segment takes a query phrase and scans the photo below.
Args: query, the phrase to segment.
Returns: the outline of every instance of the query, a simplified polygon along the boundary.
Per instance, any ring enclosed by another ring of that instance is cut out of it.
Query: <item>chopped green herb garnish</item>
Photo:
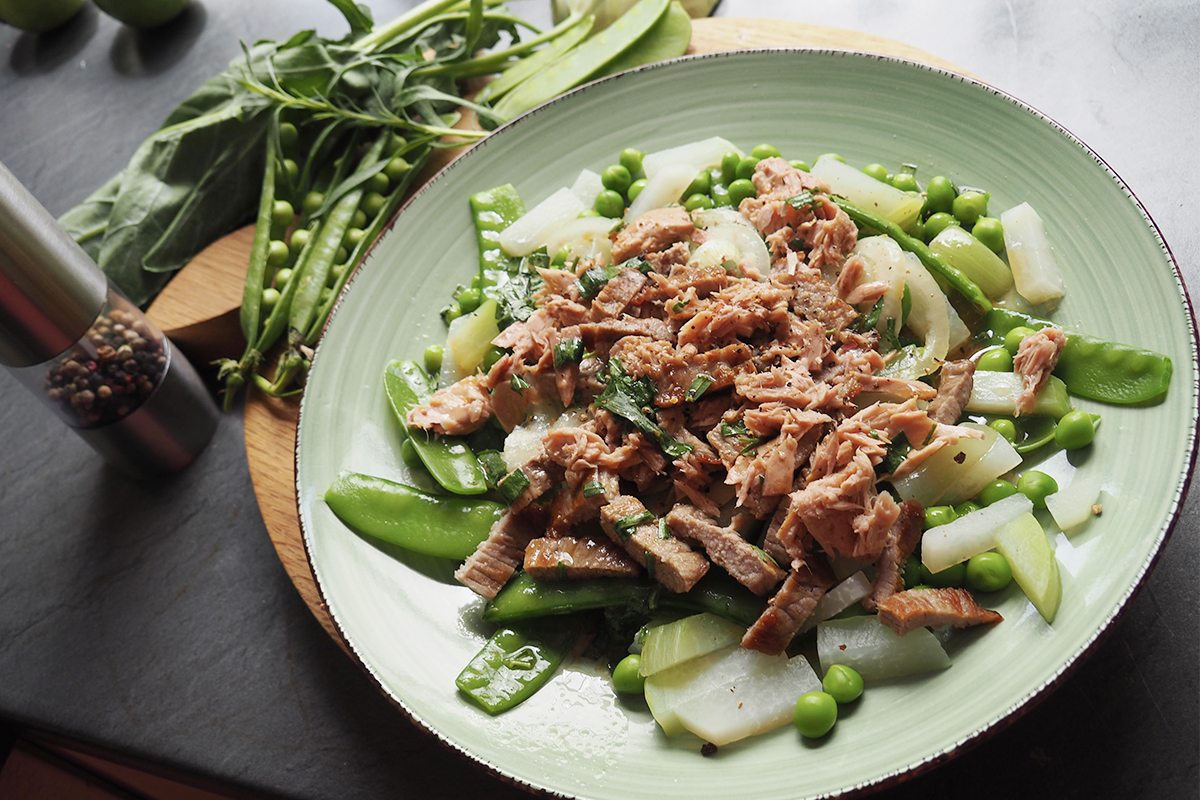
[[[900,432],[894,440],[890,443],[884,456],[876,470],[876,475],[885,475],[894,473],[904,461],[913,448],[904,433]]]
[[[787,199],[786,202],[794,208],[798,210],[806,210],[804,209],[816,210],[819,203],[810,190],[804,190],[799,194]]]
[[[665,518],[659,518],[659,538],[662,540],[666,540],[671,538],[672,534],[666,521]]]
[[[654,384],[645,376],[635,379],[627,375],[619,359],[613,358],[609,360],[606,389],[594,399],[593,404],[607,410],[625,420],[644,433],[655,438],[663,452],[673,459],[681,458],[692,451],[692,446],[677,441],[664,431],[650,416],[653,412],[652,402],[655,392]]]
[[[743,420],[739,420],[735,423],[721,422],[721,434],[723,438],[731,438],[736,440],[742,447],[738,454],[744,454],[753,450],[766,440],[754,436],[749,432]]]
[[[771,555],[761,548],[754,545],[750,545],[755,554],[763,562],[779,568],[780,566],[776,560]]]
[[[623,541],[628,539],[631,535],[634,528],[643,523],[654,520],[655,516],[647,510],[629,515],[618,520],[614,525],[614,530]]]
[[[584,498],[589,498],[604,494],[605,490],[602,484],[598,481],[593,480],[585,483],[583,487],[582,492]]]
[[[508,472],[508,468],[502,454],[496,450],[485,450],[477,454],[477,459],[484,472],[485,478],[493,488],[497,488]]]
[[[617,266],[618,271],[626,269],[630,269],[638,271],[644,274],[648,274],[653,271],[653,266],[643,258],[639,256],[634,257],[626,260]]]
[[[714,382],[713,378],[706,374],[699,374],[692,382],[685,396],[685,400],[689,402],[694,402],[704,395]]]
[[[619,268],[615,266],[601,267],[597,266],[589,269],[574,283],[582,298],[590,300],[595,297],[606,284],[610,280],[618,274]]]
[[[576,363],[580,361],[584,351],[584,347],[582,339],[578,338],[568,338],[562,340],[555,345],[554,350],[554,364],[556,369],[561,368],[569,364]]]
[[[513,391],[520,392],[529,388],[529,383],[520,375],[514,373],[510,381],[510,386]]]
[[[520,495],[530,484],[529,478],[524,473],[521,469],[516,469],[498,483],[497,488],[506,501],[510,504],[516,500]]]

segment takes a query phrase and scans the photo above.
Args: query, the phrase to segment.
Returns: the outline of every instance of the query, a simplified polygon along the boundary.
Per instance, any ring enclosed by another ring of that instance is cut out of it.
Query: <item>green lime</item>
[[[74,17],[83,6],[84,0],[0,0],[0,21],[25,31],[37,33],[50,30],[63,24]]]
[[[95,0],[97,6],[104,12],[131,27],[142,29],[155,27],[164,24],[178,16],[188,4],[189,0]]]

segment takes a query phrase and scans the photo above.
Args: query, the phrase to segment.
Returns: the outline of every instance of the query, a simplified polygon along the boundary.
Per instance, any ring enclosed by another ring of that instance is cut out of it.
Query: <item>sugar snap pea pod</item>
[[[447,491],[461,495],[476,495],[485,493],[488,489],[487,481],[475,455],[462,437],[433,435],[407,425],[407,413],[430,396],[431,390],[426,375],[417,363],[412,361],[393,361],[386,366],[384,373],[385,390],[390,404],[397,418],[404,427],[419,458],[434,479]]]
[[[575,12],[549,33],[560,32],[544,48],[524,58],[504,70],[502,74],[488,84],[481,90],[476,99],[480,102],[496,100],[553,62],[575,46],[590,32],[594,22],[594,15],[577,16]]]
[[[496,502],[474,498],[432,495],[408,486],[379,478],[343,470],[324,495],[325,502],[336,515],[351,528],[365,535],[426,555],[459,560],[467,558],[488,535],[492,526],[504,513],[506,506]]]
[[[581,636],[579,621],[571,618],[555,619],[551,618],[499,629],[457,677],[456,686],[465,698],[488,713],[494,715],[514,707],[529,697],[550,679]]]
[[[669,4],[668,10],[641,39],[606,66],[600,74],[609,75],[640,66],[678,57],[685,54],[690,43],[692,27],[690,15],[677,0]]]
[[[512,184],[507,184],[472,195],[469,200],[477,236],[481,270],[507,270],[510,260],[504,253],[499,244],[500,233],[524,214],[526,209],[520,195]]]
[[[501,623],[610,607],[672,608],[692,612],[707,611],[747,626],[758,619],[765,607],[765,601],[728,576],[710,572],[688,592],[679,594],[664,590],[661,585],[647,578],[612,578],[564,581],[536,580],[523,571],[512,577],[498,594],[484,606],[483,621]]]
[[[1168,356],[1149,350],[1105,340],[1066,329],[1067,341],[1060,355],[1054,374],[1060,377],[1071,394],[1103,402],[1126,405],[1160,402],[1167,392],[1172,372],[1172,362]],[[1036,329],[1053,326],[1052,322],[1010,310],[996,308],[984,318],[980,336],[988,343],[1002,343],[1006,334],[1018,326]]]
[[[861,228],[866,227],[887,235],[899,244],[902,249],[912,253],[932,272],[940,276],[953,288],[969,301],[980,311],[985,313],[992,310],[992,304],[980,287],[960,271],[931,253],[925,244],[921,240],[906,233],[896,224],[861,208],[841,197],[832,197],[833,201],[842,208],[856,225]]]
[[[641,0],[627,11],[610,26],[591,37],[509,92],[496,104],[495,111],[501,118],[510,119],[567,91],[599,74],[605,67],[638,41],[667,11],[669,0]]]

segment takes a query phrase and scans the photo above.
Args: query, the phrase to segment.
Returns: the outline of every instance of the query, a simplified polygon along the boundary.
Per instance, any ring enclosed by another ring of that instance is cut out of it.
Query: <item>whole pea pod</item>
[[[1067,341],[1060,355],[1054,374],[1060,377],[1071,394],[1103,402],[1126,405],[1158,402],[1166,395],[1172,372],[1172,363],[1169,356],[1129,345],[1109,341],[1067,330]],[[997,308],[985,316],[980,336],[987,344],[1002,344],[1007,333],[1018,327],[1037,329],[1053,326],[1052,322],[1010,310]]]
[[[462,437],[440,436],[408,426],[407,415],[411,409],[428,399],[432,392],[427,375],[416,362],[397,360],[386,365],[384,373],[385,390],[390,404],[398,420],[405,430],[420,460],[438,484],[451,493],[462,495],[478,495],[487,492],[489,488],[483,471],[474,453]]]
[[[339,519],[358,532],[421,554],[457,560],[466,559],[486,537],[507,508],[502,504],[482,499],[434,495],[384,479],[343,470],[324,495],[325,502]]]

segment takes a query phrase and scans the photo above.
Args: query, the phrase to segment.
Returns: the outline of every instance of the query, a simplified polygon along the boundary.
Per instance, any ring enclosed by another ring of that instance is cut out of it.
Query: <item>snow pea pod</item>
[[[453,496],[438,496],[380,478],[343,470],[324,495],[324,500],[337,517],[359,533],[426,555],[461,560],[473,554],[479,543],[487,538],[492,526],[505,511],[505,505],[491,501]]]
[[[1109,403],[1127,405],[1159,402],[1165,396],[1172,372],[1172,363],[1169,357],[1159,353],[1066,330],[1067,340],[1054,372],[1063,380],[1070,394]],[[1048,321],[1010,310],[996,308],[984,318],[980,336],[990,344],[1001,344],[1009,330],[1023,326],[1036,330],[1055,325]]]
[[[618,72],[684,55],[690,43],[692,29],[690,16],[678,1],[674,0],[668,7],[667,11],[642,38],[606,66],[600,74],[610,75]]]
[[[396,417],[404,428],[419,458],[434,479],[447,491],[461,495],[476,495],[485,493],[488,489],[486,479],[475,455],[462,437],[436,435],[407,425],[407,414],[414,407],[427,399],[432,392],[427,376],[415,361],[397,361],[389,362],[385,369],[384,380],[387,397]]]
[[[500,628],[457,677],[456,686],[469,701],[490,714],[495,715],[515,706],[536,692],[555,672],[581,634],[578,619],[541,619],[535,624]]]
[[[520,195],[512,184],[506,184],[471,195],[469,201],[477,236],[481,271],[496,270],[507,271],[511,260],[500,247],[500,233],[524,214],[526,209]]]

